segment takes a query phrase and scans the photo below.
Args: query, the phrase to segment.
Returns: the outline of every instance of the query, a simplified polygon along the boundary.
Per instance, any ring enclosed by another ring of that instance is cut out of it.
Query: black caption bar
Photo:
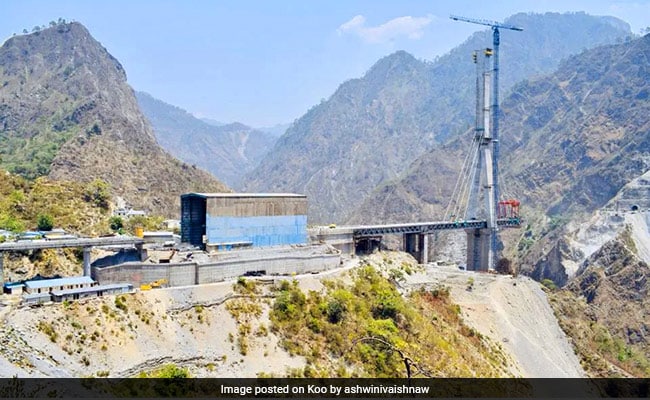
[[[56,379],[34,378],[0,379],[0,398],[54,397],[59,398],[77,397],[82,398],[168,398],[188,397],[231,398],[615,398],[650,398],[650,379],[413,379],[279,379],[271,378],[249,379],[130,379],[104,378]]]

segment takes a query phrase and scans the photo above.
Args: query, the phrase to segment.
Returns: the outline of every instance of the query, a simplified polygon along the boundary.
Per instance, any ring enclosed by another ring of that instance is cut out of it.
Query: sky
[[[611,15],[630,23],[633,34],[650,25],[650,0],[491,0],[256,0],[121,0],[101,1],[79,0],[2,0],[2,23],[0,27],[0,41],[60,18],[80,22],[126,69],[129,84],[136,90],[144,91],[161,100],[184,109],[201,118],[208,118],[227,123],[238,121],[254,127],[262,127],[293,122],[313,106],[330,97],[343,81],[361,77],[377,60],[398,50],[405,50],[420,59],[431,60],[444,54],[467,39],[471,34],[488,27],[450,20],[449,14],[499,21],[519,12],[558,12],[583,11],[592,15]]]

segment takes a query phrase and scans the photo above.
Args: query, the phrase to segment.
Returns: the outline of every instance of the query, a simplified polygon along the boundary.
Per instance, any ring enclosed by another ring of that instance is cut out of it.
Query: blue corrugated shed
[[[307,244],[307,215],[301,215],[238,217],[213,217],[208,215],[206,219],[206,232],[209,244],[215,244],[237,242],[250,242],[253,246],[258,247],[299,244]]]

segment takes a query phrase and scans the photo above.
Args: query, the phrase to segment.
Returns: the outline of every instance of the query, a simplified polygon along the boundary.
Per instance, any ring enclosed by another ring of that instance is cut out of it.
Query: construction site
[[[219,282],[241,276],[292,275],[333,269],[341,265],[341,251],[321,241],[309,241],[307,229],[307,200],[305,196],[293,194],[189,193],[181,196],[181,217],[182,235],[179,241],[146,240],[141,237],[119,236],[93,239],[70,239],[55,241],[41,240],[19,241],[0,244],[0,272],[5,252],[16,252],[52,248],[83,248],[83,277],[36,278],[22,281],[3,281],[4,293],[22,296],[22,301],[28,305],[129,292],[135,289],[146,290],[162,287],[176,287]],[[142,237],[161,237],[141,232]]]
[[[499,144],[498,116],[499,28],[521,31],[519,27],[488,21],[451,16],[455,20],[491,26],[493,33],[493,47],[474,52],[473,59],[476,66],[476,120],[473,139],[442,221],[338,227],[332,226],[307,229],[308,202],[305,195],[289,193],[187,193],[180,196],[180,238],[164,232],[139,232],[139,237],[123,237],[84,239],[69,238],[58,241],[36,240],[0,243],[0,269],[5,293],[22,294],[23,302],[32,304],[52,301],[75,300],[84,297],[124,292],[137,288],[147,290],[158,287],[177,287],[213,283],[244,276],[287,275],[326,271],[342,265],[342,256],[371,253],[381,248],[384,235],[401,235],[402,250],[410,254],[421,264],[429,263],[429,237],[439,231],[464,230],[467,238],[466,269],[472,271],[495,272],[497,260],[498,232],[503,228],[520,228],[519,200],[500,197],[498,164]],[[66,282],[36,293],[29,289],[33,280],[5,282],[2,265],[5,252],[37,250],[45,248],[83,248],[83,277],[93,280],[88,287],[67,287]],[[152,240],[144,241],[146,235]]]

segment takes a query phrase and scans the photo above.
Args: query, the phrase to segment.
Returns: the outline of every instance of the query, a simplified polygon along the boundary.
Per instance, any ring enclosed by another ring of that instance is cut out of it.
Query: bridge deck
[[[386,234],[427,234],[442,230],[471,229],[478,229],[487,228],[487,221],[483,220],[468,220],[466,221],[441,221],[413,223],[377,225],[353,226],[344,226],[339,228],[344,229],[351,230],[355,237],[372,236]],[[498,226],[503,227],[521,227],[521,220],[518,218],[497,219]]]
[[[12,251],[33,250],[40,249],[59,248],[82,247],[136,245],[144,243],[141,238],[127,237],[102,237],[98,238],[87,238],[73,239],[51,240],[28,240],[13,242],[9,242],[0,244],[0,251]]]

